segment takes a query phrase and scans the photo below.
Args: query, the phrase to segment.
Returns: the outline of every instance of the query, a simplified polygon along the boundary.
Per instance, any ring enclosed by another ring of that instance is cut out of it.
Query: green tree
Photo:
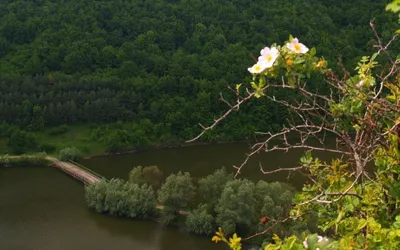
[[[129,182],[140,185],[143,185],[145,182],[143,174],[143,168],[142,166],[138,166],[134,168],[129,172]]]
[[[188,228],[190,232],[201,235],[211,235],[215,227],[215,223],[214,218],[211,214],[209,214],[207,210],[207,206],[203,204],[200,204],[195,210],[191,211],[187,217],[186,218],[186,225]]]
[[[158,200],[160,204],[165,206],[165,209],[163,209],[163,213],[166,218],[166,224],[174,220],[177,212],[177,210],[189,208],[188,207],[190,203],[194,197],[195,193],[195,187],[192,181],[190,174],[187,172],[183,173],[180,171],[176,174],[172,174],[168,176],[158,192]]]
[[[105,202],[107,193],[108,185],[107,181],[103,180],[100,181],[86,186],[85,187],[85,198],[88,206],[91,208],[95,209],[98,213],[103,213],[107,211],[106,204]]]
[[[59,159],[62,161],[67,161],[71,160],[73,161],[77,160],[82,157],[82,154],[77,148],[73,147],[69,147],[71,148],[64,148],[59,151]]]
[[[20,154],[30,152],[35,152],[38,148],[38,144],[36,140],[36,137],[32,133],[25,131],[17,129],[15,129],[12,133],[8,140],[7,144],[8,150],[12,153],[16,154]]]
[[[129,181],[136,184],[141,185],[145,183],[150,186],[155,190],[159,189],[162,183],[163,178],[163,174],[159,169],[157,166],[148,166],[144,167],[140,166],[137,166],[130,171],[129,176]]]
[[[202,200],[208,207],[212,211],[217,203],[227,182],[233,180],[233,173],[227,173],[225,168],[223,167],[217,170],[212,174],[200,179],[198,182],[198,193]]]
[[[257,202],[254,191],[255,187],[254,183],[248,180],[235,179],[227,183],[222,191],[221,196],[215,208],[216,216],[216,223],[221,226],[224,232],[230,234],[238,230],[241,231],[248,231],[257,221],[258,214],[256,213]]]

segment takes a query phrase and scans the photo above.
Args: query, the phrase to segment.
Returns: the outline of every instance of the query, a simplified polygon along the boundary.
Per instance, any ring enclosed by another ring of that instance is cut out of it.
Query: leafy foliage
[[[233,174],[227,173],[224,167],[215,171],[214,173],[203,178],[198,181],[198,192],[201,198],[207,205],[212,211],[219,200],[221,193],[225,186],[228,181],[233,180]]]
[[[141,186],[120,180],[116,179],[108,181],[103,180],[85,187],[86,192],[85,195],[88,206],[94,209],[98,212],[105,213],[109,213],[110,215],[121,216],[132,218],[146,218],[155,214],[155,210],[156,200],[154,192],[151,187],[150,187],[145,184]]]
[[[34,134],[29,132],[17,129],[15,129],[10,136],[8,141],[7,146],[10,152],[14,154],[19,154],[33,152],[37,151],[39,147]]]
[[[69,148],[65,148],[60,150],[59,155],[59,159],[62,161],[67,161],[72,160],[74,161],[82,157],[82,153],[77,149],[75,147],[71,147]]]
[[[0,158],[0,167],[25,167],[29,166],[40,167],[47,166],[49,163],[47,159],[46,158],[46,154],[44,153],[37,153],[35,154],[23,155],[16,157],[11,157],[7,155],[1,155]]]
[[[215,210],[217,214],[216,219],[216,223],[221,226],[225,233],[230,234],[234,232],[238,229],[247,230],[258,221],[256,214],[257,201],[254,192],[254,185],[251,181],[245,180],[232,180],[227,183],[221,194],[221,197],[216,205]]]
[[[160,204],[165,206],[169,209],[163,209],[163,213],[166,218],[166,223],[172,222],[175,217],[177,210],[183,208],[187,208],[189,204],[194,197],[195,193],[195,187],[193,184],[190,174],[186,172],[184,174],[180,171],[176,174],[172,174],[168,176],[158,192],[158,200]]]
[[[212,215],[208,213],[207,209],[207,205],[203,204],[200,204],[197,209],[194,210],[187,216],[186,221],[186,226],[188,227],[189,231],[199,235],[211,235],[215,227],[214,223],[215,221]]]
[[[271,99],[291,110],[294,115],[300,116],[300,120],[292,119],[288,126],[277,133],[265,133],[269,136],[264,142],[256,144],[266,152],[298,148],[309,149],[300,160],[300,167],[267,171],[261,170],[266,174],[282,171],[292,171],[299,170],[309,178],[312,183],[306,183],[293,200],[294,206],[287,219],[303,220],[307,214],[314,214],[318,219],[317,224],[322,233],[326,234],[328,238],[305,231],[302,235],[293,234],[281,240],[276,234],[273,238],[273,243],[265,244],[262,249],[350,249],[396,249],[400,247],[400,235],[399,196],[397,190],[399,186],[400,138],[400,99],[399,56],[394,57],[388,48],[396,41],[397,35],[384,42],[378,33],[373,22],[370,23],[376,39],[377,52],[370,56],[362,57],[356,68],[357,72],[353,76],[349,74],[340,80],[332,71],[327,71],[316,63],[313,50],[308,50],[303,44],[299,44],[297,39],[289,38],[289,42],[283,46],[273,45],[262,50],[258,62],[248,70],[253,74],[253,82],[249,83],[253,90],[244,100],[254,97],[258,98],[269,95],[266,90],[270,87],[293,89],[305,97],[301,102],[294,103],[287,100]],[[326,77],[331,89],[331,95],[322,95],[316,90],[309,90],[307,83],[303,83],[305,77],[312,73],[313,63],[317,72],[328,73]],[[331,151],[341,156],[335,156],[331,161],[324,161],[312,155],[311,150]],[[324,147],[321,135],[325,138],[327,134],[336,137],[337,144],[335,148]],[[291,132],[299,134],[300,142],[296,144],[290,143],[286,136]],[[310,136],[319,140],[323,146],[311,146],[306,142]],[[222,240],[233,248],[219,230],[214,237],[214,241]],[[399,12],[397,0],[387,6],[388,11]],[[270,139],[283,138],[284,144],[270,146]],[[293,72],[291,68],[296,60],[300,60],[297,68]],[[274,84],[277,79],[282,80],[281,84]],[[268,231],[263,231],[255,235],[263,235]],[[273,55],[274,48],[278,53],[277,57]],[[286,58],[291,53],[295,58]],[[239,173],[243,165],[238,168]],[[239,242],[236,246],[242,247]]]
[[[136,184],[141,185],[145,183],[153,188],[154,190],[158,190],[161,186],[163,178],[163,174],[159,169],[157,166],[147,166],[143,168],[142,166],[137,166],[130,171],[129,176],[129,181]]]
[[[180,1],[151,1],[145,4],[139,0],[112,2],[107,0],[67,1],[55,0],[31,1],[17,0],[0,2],[0,120],[31,132],[66,125],[93,125],[93,136],[91,140],[105,145],[109,152],[122,151],[181,142],[192,137],[201,130],[193,124],[210,122],[224,110],[225,105],[218,101],[218,95],[228,83],[232,88],[244,79],[248,80],[245,69],[252,61],[258,45],[275,42],[282,43],[290,33],[299,35],[301,40],[316,47],[331,62],[331,68],[336,66],[335,61],[340,55],[346,65],[354,65],[359,58],[371,51],[370,34],[367,27],[371,17],[381,24],[385,40],[390,36],[390,27],[396,22],[395,18],[379,10],[383,8],[384,3],[372,0],[319,1],[315,0],[295,1],[286,0],[230,2],[188,0]],[[288,112],[267,99],[259,99],[231,116],[216,133],[207,134],[203,139],[209,141],[241,140],[252,138],[253,132],[263,130],[278,131],[289,116]],[[310,80],[310,85],[319,86],[321,78]],[[280,91],[273,91],[276,97],[287,94]],[[117,121],[130,124],[122,127],[118,126]],[[299,61],[293,61],[295,68]]]

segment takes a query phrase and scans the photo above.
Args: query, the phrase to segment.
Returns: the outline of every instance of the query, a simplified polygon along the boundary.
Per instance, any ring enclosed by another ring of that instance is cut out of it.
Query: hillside
[[[316,46],[319,55],[323,55],[330,63],[330,67],[337,69],[339,57],[348,68],[352,69],[361,56],[373,51],[373,34],[369,27],[369,22],[372,16],[384,39],[388,39],[397,18],[381,11],[387,2],[372,0],[294,0],[247,1],[197,0],[152,1],[134,0],[88,0],[84,1],[72,0],[18,0],[0,2],[0,115],[2,143],[0,149],[5,148],[6,141],[19,141],[16,147],[23,147],[22,151],[55,150],[71,144],[69,132],[85,131],[79,139],[87,144],[81,150],[92,152],[90,148],[95,143],[103,144],[98,151],[114,151],[177,143],[194,136],[202,129],[196,124],[209,122],[227,107],[217,99],[221,91],[229,93],[225,85],[233,85],[250,79],[246,68],[253,63],[259,52],[258,48],[275,42],[282,43],[292,34],[311,47]],[[279,107],[271,105],[267,100],[255,100],[247,110],[234,115],[221,126],[222,133],[216,132],[208,135],[204,140],[239,140],[248,138],[257,130],[277,130],[285,121],[286,113]],[[313,84],[323,90],[318,79],[313,79]],[[67,144],[59,143],[62,133]],[[15,146],[8,145],[9,151],[14,151]]]

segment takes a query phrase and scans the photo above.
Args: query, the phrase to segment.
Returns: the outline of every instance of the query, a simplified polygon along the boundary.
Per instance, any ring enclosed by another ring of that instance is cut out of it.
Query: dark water
[[[190,234],[178,228],[165,227],[152,221],[136,221],[123,218],[117,218],[97,213],[88,209],[85,203],[83,185],[60,171],[50,167],[30,168],[12,168],[0,169],[0,249],[61,249],[123,249],[146,250],[211,250],[226,249],[224,245],[212,243],[209,237],[201,237]],[[127,155],[107,156],[96,157],[81,161],[81,164],[108,178],[116,177],[127,178],[129,171],[135,166],[157,165],[163,172],[165,176],[180,170],[190,172],[196,179],[209,174],[224,165],[229,171],[234,171],[232,165],[241,163],[244,159],[245,153],[249,151],[249,146],[242,143],[162,149]],[[287,181],[299,186],[305,178],[300,175],[290,175],[283,173],[265,176],[259,170],[260,161],[266,169],[275,169],[281,167],[296,167],[303,152],[299,150],[287,153],[277,152],[257,155],[244,167],[241,176],[254,180],[263,179],[269,181]]]
[[[225,249],[224,245],[212,243],[209,237],[199,237],[174,228],[165,227],[152,221],[139,221],[117,218],[97,213],[88,209],[85,203],[83,185],[58,170],[50,167],[14,168],[0,169],[0,250],[12,249],[19,250],[28,249],[53,250],[96,249],[168,250],[200,250],[208,249],[212,250]]]
[[[180,171],[187,171],[195,178],[202,177],[212,173],[217,169],[223,166],[229,171],[236,172],[232,165],[240,165],[245,159],[245,154],[251,152],[250,145],[243,143],[233,143],[231,144],[224,144],[197,146],[191,146],[176,148],[170,148],[140,152],[132,154],[103,156],[96,157],[80,161],[81,164],[108,178],[128,178],[129,171],[134,167],[139,165],[144,166],[156,165],[164,174],[164,176]],[[257,154],[243,167],[240,177],[254,180],[279,181],[286,181],[298,186],[303,183],[304,177],[297,173],[282,172],[270,175],[263,175],[260,170],[260,162],[265,170],[271,170],[284,167],[294,167],[298,166],[300,157],[304,154],[302,150],[294,150],[287,153],[283,152],[274,152]]]

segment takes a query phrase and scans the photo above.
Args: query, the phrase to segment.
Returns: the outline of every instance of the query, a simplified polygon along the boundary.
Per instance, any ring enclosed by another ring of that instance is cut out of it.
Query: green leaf
[[[311,57],[315,56],[316,52],[316,48],[314,47],[312,48],[311,49],[309,53]]]
[[[358,223],[358,228],[357,226],[358,230],[360,230],[366,226],[367,224],[367,220],[365,219],[360,219]]]
[[[393,223],[393,225],[396,229],[400,229],[400,221],[397,221]]]
[[[297,57],[293,62],[295,64],[300,64],[304,62],[305,60],[305,59],[301,57]]]
[[[371,61],[374,61],[378,54],[376,53],[374,53],[371,58]]]

